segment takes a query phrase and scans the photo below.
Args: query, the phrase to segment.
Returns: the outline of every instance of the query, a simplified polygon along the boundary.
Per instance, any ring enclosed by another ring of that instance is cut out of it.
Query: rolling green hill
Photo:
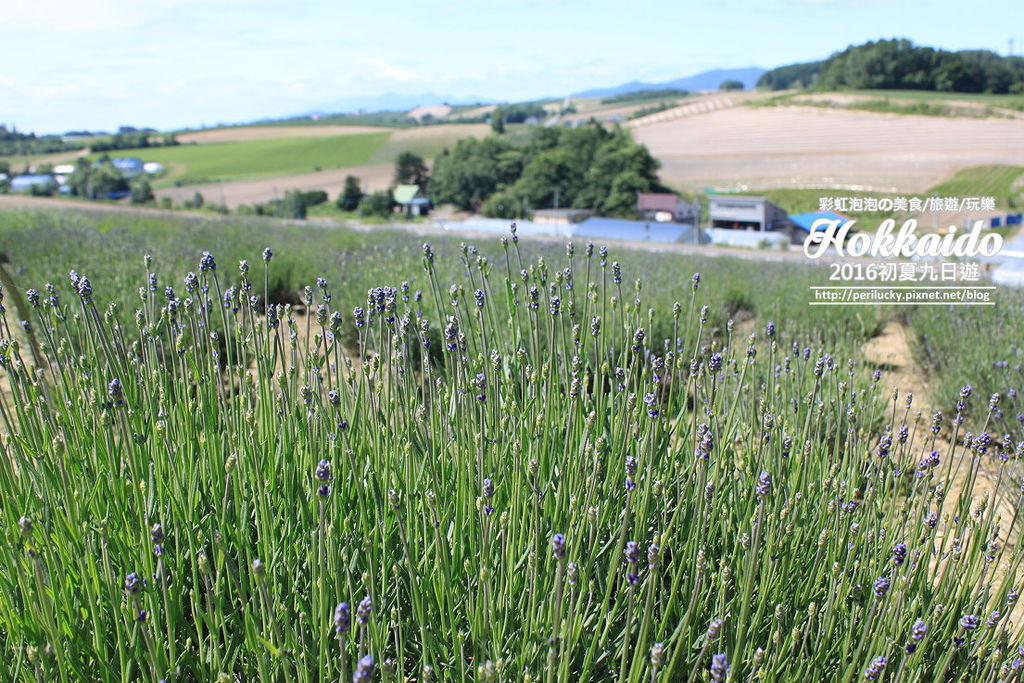
[[[146,161],[160,162],[171,169],[167,179],[185,183],[294,174],[322,169],[354,166],[366,163],[387,140],[389,133],[370,133],[368,134],[313,138],[289,138],[183,145],[179,146],[118,151],[115,156],[138,156]]]

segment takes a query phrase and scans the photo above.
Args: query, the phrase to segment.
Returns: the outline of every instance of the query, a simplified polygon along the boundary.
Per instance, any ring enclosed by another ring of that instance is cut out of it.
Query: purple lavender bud
[[[556,296],[552,296],[550,299],[550,314],[553,316],[557,316],[560,311],[560,298]]]
[[[770,321],[766,323],[766,336],[770,338],[775,336],[775,323]]]
[[[627,563],[627,581],[630,585],[634,585],[639,582],[639,577],[637,573],[637,565],[639,561],[640,552],[638,543],[631,541],[626,543],[625,552],[625,559]]]
[[[664,645],[660,642],[656,642],[651,648],[649,660],[652,668],[654,671],[658,671],[661,667],[663,663],[664,653]]]
[[[625,482],[625,487],[627,491],[631,491],[636,487],[636,483],[632,478],[636,471],[637,467],[637,459],[633,456],[626,456],[625,461],[625,471],[626,475]]]
[[[722,618],[714,618],[711,622],[706,632],[706,640],[709,642],[716,640],[720,634],[721,628],[724,622]]]
[[[701,276],[699,272],[697,272],[692,275],[691,281],[692,283],[692,288],[695,292],[698,288],[701,280]]]
[[[883,672],[888,662],[887,658],[880,656],[871,661],[864,673],[865,678],[872,681],[877,680]]]
[[[26,293],[26,297],[29,303],[34,307],[38,307],[40,301],[40,297],[38,293],[35,289],[28,289]]]
[[[886,594],[890,586],[890,582],[888,578],[883,576],[876,579],[873,584],[873,590],[876,598],[883,598]]]
[[[474,293],[476,304],[479,307],[483,307],[485,303],[485,296],[484,291],[480,289],[476,289]]]
[[[357,328],[361,328],[365,326],[365,312],[363,308],[356,306],[353,310],[353,316],[354,324]]]
[[[1011,587],[1007,595],[1006,603],[1009,607],[1015,605],[1019,597],[1018,589]]]
[[[906,442],[908,438],[909,434],[909,429],[907,425],[901,425],[897,432],[897,441],[902,444]]]
[[[273,257],[273,251],[268,247],[263,250],[262,255],[263,260],[267,263],[271,261]]]
[[[125,590],[130,594],[134,595],[138,594],[143,589],[143,583],[139,576],[134,572],[127,574],[124,583]]]
[[[966,409],[968,400],[973,392],[973,389],[971,385],[966,385],[959,391],[959,399],[956,406],[958,411],[962,411]]]
[[[881,371],[876,369],[872,374],[872,380],[876,383],[880,381],[882,375]]]
[[[893,548],[892,552],[893,556],[892,560],[894,565],[898,566],[903,564],[906,558],[907,550],[907,546],[902,543],[898,543]]]
[[[30,536],[33,532],[33,523],[30,517],[25,516],[21,516],[18,521],[18,525],[21,531],[24,536]]]
[[[492,480],[488,478],[483,480],[481,490],[482,496],[485,500],[483,510],[486,515],[491,515],[494,511],[494,507],[490,505],[490,500],[493,496],[494,492],[494,488]]]
[[[372,680],[374,668],[374,661],[372,656],[368,654],[359,660],[353,676],[353,683],[368,683]]]
[[[93,291],[90,283],[87,277],[81,276],[77,281],[76,288],[77,292],[84,303],[91,303]]]
[[[697,433],[698,444],[695,449],[695,457],[702,460],[708,460],[710,453],[713,449],[714,445],[714,436],[709,426],[705,423],[698,424]]]
[[[887,434],[881,437],[877,450],[879,457],[886,457],[889,455],[893,440],[891,435]]]
[[[772,480],[768,472],[761,472],[758,478],[758,480],[755,486],[755,491],[758,496],[763,497],[768,496],[772,490]]]
[[[973,630],[977,629],[980,623],[980,619],[975,615],[965,615],[958,621],[961,627],[966,630]]]
[[[713,373],[718,371],[721,367],[723,359],[720,353],[715,353],[710,356],[708,363],[709,370]]]
[[[332,478],[331,466],[329,461],[325,459],[321,459],[318,464],[315,473],[316,478],[322,482],[330,481]]]
[[[361,624],[366,624],[372,611],[372,599],[367,595],[359,604],[357,607],[357,621]]]
[[[334,615],[335,632],[340,635],[346,634],[349,631],[351,623],[351,613],[348,603],[343,602],[337,605]]]
[[[923,639],[927,632],[928,628],[926,624],[923,620],[918,620],[912,625],[910,635],[911,641],[907,643],[905,648],[907,653],[911,654],[916,651],[917,643]]]
[[[660,550],[659,546],[652,542],[648,547],[647,552],[648,569],[654,569],[657,565]]]
[[[989,616],[986,621],[986,628],[992,629],[996,627],[998,623],[1002,616],[1001,611],[993,611]]]
[[[147,610],[142,609],[137,612],[136,621],[140,623],[144,623],[148,618],[148,614]]]
[[[566,577],[569,584],[573,586],[577,585],[578,579],[578,565],[574,562],[569,562],[566,567]]]
[[[612,263],[613,282],[617,284],[621,283],[621,266],[617,261]]]
[[[115,378],[108,384],[108,395],[116,406],[123,404],[123,389],[120,380]]]
[[[926,527],[933,530],[937,525],[938,517],[936,513],[930,512],[924,517],[923,523]]]
[[[555,533],[552,538],[552,551],[555,558],[560,560],[560,559],[564,558],[566,549],[565,544],[565,536],[560,533]]]
[[[158,523],[154,523],[151,529],[151,535],[152,543],[157,544],[163,541],[165,537],[165,535],[160,524]]]
[[[213,256],[209,251],[204,251],[201,256],[199,267],[200,272],[212,272],[216,270],[216,264]]]
[[[940,454],[936,451],[933,450],[920,461],[917,468],[922,471],[938,466],[940,463]]]
[[[719,683],[725,680],[730,669],[727,661],[727,657],[725,653],[719,653],[712,656],[711,664],[709,670],[712,681]]]
[[[659,417],[660,413],[659,409],[655,407],[657,399],[655,393],[647,393],[643,399],[644,403],[648,408],[648,414],[651,419],[655,419]]]

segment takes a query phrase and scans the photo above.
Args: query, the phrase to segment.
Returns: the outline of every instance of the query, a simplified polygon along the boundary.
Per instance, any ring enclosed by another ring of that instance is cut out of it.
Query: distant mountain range
[[[767,70],[759,67],[748,67],[736,69],[718,69],[706,71],[695,75],[662,82],[645,82],[635,81],[607,88],[597,88],[575,93],[573,97],[611,97],[641,90],[658,89],[678,89],[694,91],[701,90],[716,90],[724,80],[736,80],[742,82],[748,90],[755,86],[758,79]]]
[[[457,96],[432,93],[408,94],[387,93],[382,95],[346,97],[324,103],[306,113],[319,113],[401,111],[407,111],[417,107],[445,103],[454,104],[491,103],[495,100],[474,96]],[[753,88],[759,77],[767,70],[757,67],[735,69],[717,69],[664,82],[647,82],[635,81],[606,88],[597,88],[575,93],[571,97],[609,97],[646,89],[716,90],[724,80],[739,80],[748,89]]]
[[[409,94],[386,93],[381,95],[371,96],[357,96],[342,98],[320,105],[308,113],[319,113],[324,114],[331,113],[364,111],[369,112],[394,111],[407,111],[420,106],[427,106],[445,103],[454,104],[489,103],[490,99],[473,96],[456,96],[433,93]]]

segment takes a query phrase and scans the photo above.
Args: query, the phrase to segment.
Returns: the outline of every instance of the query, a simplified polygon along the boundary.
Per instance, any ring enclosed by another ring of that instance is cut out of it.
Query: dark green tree
[[[741,90],[746,89],[744,85],[741,81],[730,79],[728,79],[721,82],[719,86],[719,90],[727,91],[736,90]]]
[[[134,204],[145,204],[154,201],[155,197],[151,186],[147,179],[143,178],[138,178],[131,186],[130,202]]]
[[[391,192],[386,190],[381,190],[364,196],[361,200],[358,209],[365,215],[390,216],[393,211],[395,204]]]
[[[503,135],[505,132],[505,126],[504,115],[501,107],[497,107],[491,114],[491,127],[493,132],[498,135]]]
[[[344,187],[337,200],[337,205],[341,210],[348,211],[353,211],[357,209],[364,194],[360,185],[360,178],[350,175],[345,178]]]
[[[406,151],[400,154],[396,160],[394,178],[393,184],[397,185],[406,184],[411,184],[423,187],[429,182],[429,172],[425,162],[420,156],[412,152]]]
[[[84,196],[94,199],[104,199],[114,195],[128,191],[129,187],[119,170],[108,161],[103,161],[90,172],[86,184]]]

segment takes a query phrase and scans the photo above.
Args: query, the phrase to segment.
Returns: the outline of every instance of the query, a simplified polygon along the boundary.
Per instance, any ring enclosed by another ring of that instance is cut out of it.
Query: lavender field
[[[790,266],[634,252],[598,244],[552,245],[507,237],[479,245],[389,233],[360,234],[272,224],[24,213],[0,215],[7,273],[0,322],[0,619],[0,679],[16,681],[923,681],[1006,681],[1022,679],[1019,458],[1024,452],[1015,417],[1020,385],[1019,300],[1008,294],[998,318],[958,319],[952,311],[912,311],[907,318],[936,391],[924,397],[893,386],[862,351],[893,311],[808,308],[806,292],[817,273]]]

